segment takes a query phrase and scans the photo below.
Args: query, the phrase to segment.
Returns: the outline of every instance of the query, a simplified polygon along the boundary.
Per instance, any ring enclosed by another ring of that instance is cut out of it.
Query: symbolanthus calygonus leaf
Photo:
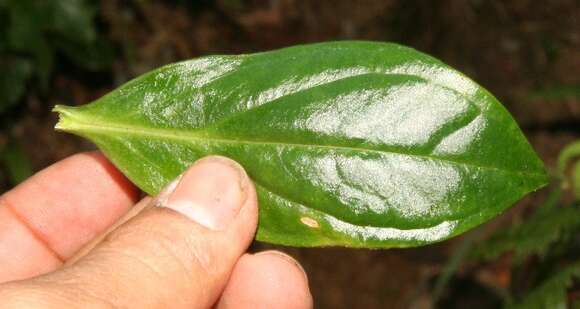
[[[147,193],[155,194],[196,160],[206,155],[224,155],[241,163],[256,184],[260,205],[258,240],[294,246],[403,247],[433,243],[461,233],[497,215],[527,193],[544,185],[547,180],[543,165],[508,112],[491,94],[466,77],[437,60],[412,49],[394,44],[350,41],[306,45],[247,55],[210,56],[169,65],[140,76],[92,103],[81,107],[55,107],[61,118],[56,128],[91,139],[123,173]]]

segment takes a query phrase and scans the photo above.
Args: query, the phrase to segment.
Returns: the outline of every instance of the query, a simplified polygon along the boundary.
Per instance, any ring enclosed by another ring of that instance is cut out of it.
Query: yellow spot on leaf
[[[308,217],[302,217],[300,220],[302,223],[312,228],[319,228],[320,225],[319,224],[315,219]]]

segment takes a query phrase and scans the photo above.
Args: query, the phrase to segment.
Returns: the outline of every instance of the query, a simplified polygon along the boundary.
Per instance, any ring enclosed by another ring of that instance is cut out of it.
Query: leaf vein
[[[114,125],[109,123],[105,126],[97,123],[89,123],[77,118],[75,123],[70,123],[65,127],[61,126],[57,129],[74,132],[92,132],[98,134],[102,134],[106,132],[119,134],[136,135],[152,138],[161,138],[195,143],[203,142],[208,143],[239,144],[281,146],[303,148],[321,148],[342,151],[350,151],[367,152],[414,157],[414,158],[432,161],[440,161],[440,163],[444,163],[485,170],[492,170],[515,174],[521,177],[533,177],[544,178],[544,175],[540,173],[504,169],[497,167],[482,165],[430,155],[411,153],[393,150],[380,150],[348,146],[293,143],[278,141],[246,140],[238,140],[195,135],[194,132],[186,132],[178,130],[139,127],[130,125]],[[65,112],[67,116],[72,118],[70,113]]]

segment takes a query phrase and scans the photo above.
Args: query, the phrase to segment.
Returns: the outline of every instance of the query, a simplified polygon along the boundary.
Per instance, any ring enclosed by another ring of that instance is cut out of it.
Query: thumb
[[[79,304],[143,308],[147,307],[196,308],[209,308],[216,302],[224,288],[235,263],[248,247],[254,235],[257,223],[257,202],[255,189],[242,168],[232,160],[213,156],[198,161],[181,177],[170,185],[154,200],[154,204],[114,231],[101,243],[77,262],[54,273],[28,281],[14,284],[14,289],[28,288],[32,291],[46,291],[37,297],[44,303],[56,307]]]

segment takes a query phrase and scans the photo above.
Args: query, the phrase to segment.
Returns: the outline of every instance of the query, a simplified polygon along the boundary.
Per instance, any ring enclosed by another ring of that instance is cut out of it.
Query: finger
[[[242,168],[233,161],[220,157],[210,157],[199,161],[188,170],[181,179],[170,185],[157,199],[158,207],[149,207],[113,232],[92,251],[76,263],[45,276],[26,281],[9,284],[0,289],[0,299],[26,307],[26,299],[22,300],[20,295],[34,291],[43,302],[65,307],[63,300],[74,300],[84,307],[101,305],[115,307],[148,308],[152,307],[191,308],[208,308],[214,304],[223,290],[236,262],[251,242],[257,225],[257,202],[255,190]]]
[[[292,258],[280,252],[274,251],[266,251],[255,255],[245,254],[236,264],[226,288],[217,305],[217,309],[240,308],[280,308],[304,309],[312,308],[313,304],[306,275],[300,265]]]
[[[132,206],[138,195],[138,190],[99,153],[94,152],[75,155],[53,165],[35,175],[16,188],[0,196],[0,266],[0,282],[30,277],[53,270],[59,266],[82,246],[113,223]]]
[[[107,230],[95,237],[88,243],[79,250],[77,251],[75,255],[66,260],[63,266],[71,265],[77,262],[93,250],[97,246],[107,237],[121,226],[134,217],[140,213],[146,208],[151,207],[152,201],[153,201],[151,197],[147,196],[140,201],[136,204],[118,220],[112,225],[107,228]]]

